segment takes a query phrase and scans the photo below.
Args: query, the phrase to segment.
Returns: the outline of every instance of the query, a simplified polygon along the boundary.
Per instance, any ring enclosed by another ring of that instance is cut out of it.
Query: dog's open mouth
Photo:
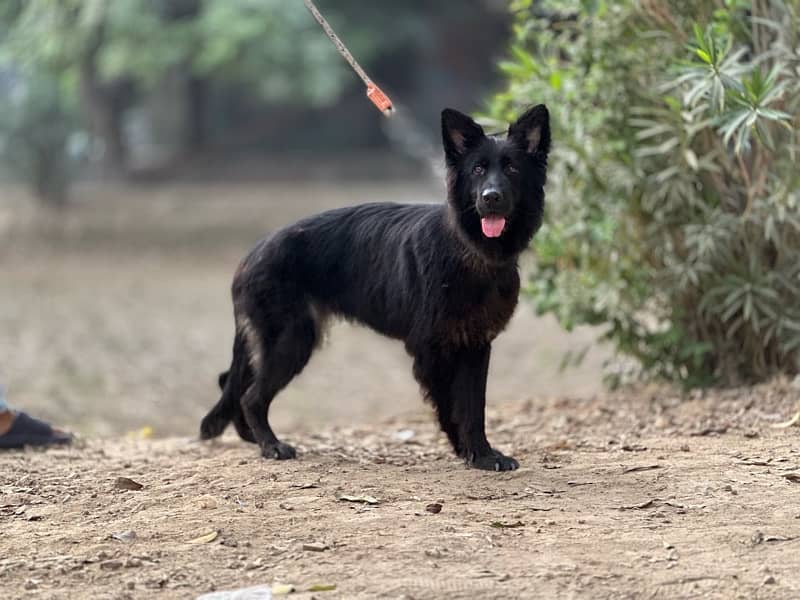
[[[503,217],[495,215],[481,217],[481,225],[483,234],[489,238],[495,238],[501,236],[506,224],[506,219]]]

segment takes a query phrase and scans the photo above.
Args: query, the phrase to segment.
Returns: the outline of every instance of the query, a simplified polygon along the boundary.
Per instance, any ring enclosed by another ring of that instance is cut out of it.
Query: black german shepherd
[[[497,471],[517,469],[518,462],[491,447],[485,433],[485,391],[492,340],[505,328],[516,306],[520,284],[516,261],[542,223],[547,158],[550,145],[549,114],[544,104],[527,110],[508,130],[507,136],[489,136],[469,117],[449,108],[442,112],[442,129],[447,171],[448,202],[436,205],[368,204],[330,211],[302,220],[261,241],[237,268],[232,285],[236,329],[231,369],[220,376],[221,398],[200,424],[202,439],[218,437],[232,420],[241,438],[258,444],[264,457],[283,459],[296,457],[294,448],[278,440],[267,420],[272,400],[305,366],[320,339],[322,324],[328,316],[338,315],[367,325],[383,335],[402,340],[414,361],[413,374],[436,409],[439,423],[457,453],[474,467]]]

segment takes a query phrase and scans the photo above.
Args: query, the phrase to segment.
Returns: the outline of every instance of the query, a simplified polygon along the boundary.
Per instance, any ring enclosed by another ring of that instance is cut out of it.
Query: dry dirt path
[[[88,440],[71,449],[0,454],[0,585],[2,598],[191,598],[212,590],[267,584],[292,584],[297,598],[800,598],[800,444],[798,430],[770,427],[793,412],[798,393],[785,383],[682,400],[663,390],[589,399],[555,399],[503,405],[490,412],[491,438],[498,447],[512,452],[522,464],[520,471],[499,474],[469,470],[453,458],[426,413],[365,427],[286,435],[301,450],[299,461],[261,461],[253,447],[228,437],[210,445],[186,440]],[[140,491],[116,490],[117,477],[128,477],[144,486]],[[338,499],[341,494],[376,502],[372,504]],[[336,586],[332,591],[307,591],[314,586]]]

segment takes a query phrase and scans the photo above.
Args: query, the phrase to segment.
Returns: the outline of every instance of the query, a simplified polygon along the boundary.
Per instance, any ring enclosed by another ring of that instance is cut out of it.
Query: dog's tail
[[[233,421],[240,436],[247,441],[251,441],[252,436],[244,420],[240,404],[240,399],[252,379],[243,336],[237,332],[234,342],[232,363],[230,369],[219,374],[218,383],[222,393],[220,399],[202,420],[200,430],[200,438],[205,440],[217,437],[222,434],[228,425]]]
[[[218,383],[220,390],[220,391],[224,391],[225,386],[229,376],[230,371],[224,371],[219,374],[218,379]]]

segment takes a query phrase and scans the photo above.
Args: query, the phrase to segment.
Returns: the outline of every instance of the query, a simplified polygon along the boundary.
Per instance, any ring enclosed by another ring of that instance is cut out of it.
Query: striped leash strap
[[[362,80],[366,86],[367,90],[367,96],[378,109],[386,116],[391,116],[394,111],[393,105],[389,97],[372,81],[364,70],[355,59],[311,0],[304,0],[305,6],[322,28],[342,56]]]

